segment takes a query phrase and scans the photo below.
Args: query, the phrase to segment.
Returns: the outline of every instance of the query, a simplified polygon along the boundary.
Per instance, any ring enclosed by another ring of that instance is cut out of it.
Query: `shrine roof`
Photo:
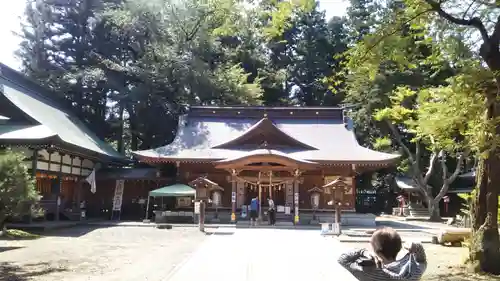
[[[4,96],[13,106],[29,119],[29,124],[14,125],[12,124],[3,124],[0,133],[0,140],[8,142],[24,141],[37,139],[44,140],[50,139],[53,143],[59,143],[64,144],[71,148],[79,148],[84,150],[87,154],[92,155],[96,154],[109,159],[120,161],[125,160],[125,157],[116,151],[112,146],[100,139],[80,120],[68,109],[63,108],[61,103],[56,98],[56,94],[32,81],[20,73],[0,63],[0,96]]]
[[[266,159],[265,156],[271,156],[271,159],[285,159],[292,162],[296,164],[309,165],[317,165],[318,163],[306,160],[301,159],[294,156],[277,150],[271,149],[267,149],[261,148],[263,149],[258,149],[239,154],[238,156],[234,157],[227,158],[223,160],[215,161],[219,165],[223,165],[229,163],[233,163],[253,159],[261,157],[261,159]]]
[[[207,162],[240,157],[260,147],[247,147],[215,148],[220,145],[242,136],[253,126],[264,118],[268,118],[280,131],[301,143],[309,145],[311,149],[287,146],[274,149],[293,158],[316,162],[326,162],[366,164],[374,163],[387,164],[394,162],[400,155],[379,152],[360,146],[355,138],[353,131],[347,129],[342,119],[342,109],[321,107],[282,107],[278,108],[264,107],[192,107],[189,113],[181,118],[177,135],[171,144],[158,148],[132,152],[141,161],[181,161]]]

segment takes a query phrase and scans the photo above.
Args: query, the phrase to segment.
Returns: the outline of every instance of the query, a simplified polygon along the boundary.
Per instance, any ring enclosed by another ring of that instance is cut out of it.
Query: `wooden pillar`
[[[31,176],[35,183],[35,190],[37,190],[37,180],[36,175],[38,163],[38,149],[33,149],[32,160],[32,165]],[[28,222],[31,223],[32,221],[32,207],[31,202],[28,207],[29,214],[28,217]]]
[[[61,206],[59,205],[63,202],[62,201],[60,197],[61,195],[62,183],[62,167],[64,154],[60,153],[58,153],[60,157],[59,165],[59,169],[57,179],[57,187],[58,185],[57,192],[56,212],[55,220],[58,221],[60,220],[60,214],[59,216]]]
[[[232,183],[231,204],[232,208],[231,215],[231,222],[235,223],[236,221],[236,206],[237,188],[237,184],[236,171],[234,170],[231,171],[232,175],[231,179]]]
[[[294,192],[294,224],[298,224],[300,219],[299,216],[299,181],[300,171],[298,170],[296,170],[294,174],[293,188]]]
[[[357,212],[356,207],[357,203],[356,192],[357,180],[355,176],[353,176],[352,179],[352,197],[353,199],[352,204],[353,204],[352,208]],[[384,206],[385,208],[385,203]]]
[[[32,172],[31,170],[32,177],[35,181],[36,179],[36,175],[38,160],[38,149],[33,149],[32,160]]]
[[[200,200],[199,204],[200,204],[199,224],[199,230],[202,232],[204,232],[205,222],[205,200],[203,199],[204,200]]]
[[[258,187],[258,211],[259,209],[258,215],[258,219],[257,219],[259,223],[262,222],[262,186],[259,182]]]

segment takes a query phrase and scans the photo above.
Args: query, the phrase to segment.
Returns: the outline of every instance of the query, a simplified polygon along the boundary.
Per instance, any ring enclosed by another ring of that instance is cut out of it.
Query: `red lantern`
[[[400,195],[396,198],[399,202],[400,206],[400,216],[403,216],[404,214],[404,206],[405,200],[404,196]]]
[[[449,196],[444,196],[443,199],[445,209],[445,213],[448,213],[448,205],[450,201],[450,200]]]

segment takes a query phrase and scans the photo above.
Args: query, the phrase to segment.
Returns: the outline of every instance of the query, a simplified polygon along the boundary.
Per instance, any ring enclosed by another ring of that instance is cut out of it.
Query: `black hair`
[[[387,228],[382,228],[374,232],[371,238],[370,242],[374,252],[378,255],[382,256],[387,259],[396,259],[396,258],[402,247],[402,241],[400,236],[393,228],[385,227]]]

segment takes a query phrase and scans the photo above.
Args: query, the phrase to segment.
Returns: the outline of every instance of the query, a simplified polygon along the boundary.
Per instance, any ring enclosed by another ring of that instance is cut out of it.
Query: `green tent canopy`
[[[150,197],[174,197],[191,196],[195,196],[196,190],[191,187],[187,185],[181,184],[175,184],[173,185],[167,186],[154,190],[150,191],[149,194]]]

